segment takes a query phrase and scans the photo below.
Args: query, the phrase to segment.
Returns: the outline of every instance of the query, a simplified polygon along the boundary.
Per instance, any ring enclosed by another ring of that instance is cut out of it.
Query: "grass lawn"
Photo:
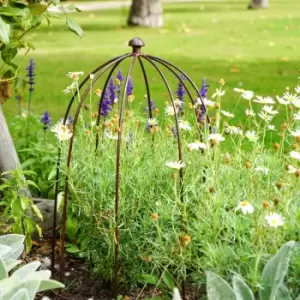
[[[23,70],[31,57],[36,61],[36,88],[33,100],[33,106],[36,113],[41,114],[47,109],[55,120],[63,115],[70,96],[62,94],[62,91],[70,81],[65,74],[70,71],[83,71],[87,73],[110,58],[130,51],[127,45],[128,40],[135,36],[141,37],[146,44],[144,52],[161,57],[181,66],[200,86],[202,77],[206,77],[211,86],[210,96],[218,85],[218,80],[223,77],[225,81],[227,110],[234,106],[238,97],[231,89],[237,86],[253,90],[258,94],[274,96],[283,92],[286,86],[294,87],[300,72],[300,4],[299,0],[272,0],[269,10],[254,11],[246,9],[248,1],[233,0],[166,5],[164,14],[165,22],[165,29],[148,29],[126,28],[127,9],[102,11],[74,14],[73,16],[85,31],[85,36],[81,39],[68,31],[63,19],[54,19],[50,29],[45,25],[29,37],[37,48],[24,59]],[[159,80],[159,76],[149,66],[149,76],[156,104],[168,100],[166,91]],[[17,100],[11,99],[3,108],[9,120],[17,111]],[[145,89],[140,76],[133,77],[136,95],[145,95]],[[244,116],[243,107],[239,106],[237,113],[241,122]],[[127,70],[125,65],[122,69]]]

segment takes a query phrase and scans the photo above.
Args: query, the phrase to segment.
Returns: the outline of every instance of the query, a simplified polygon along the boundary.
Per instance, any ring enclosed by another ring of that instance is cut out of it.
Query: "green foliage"
[[[271,258],[265,266],[261,276],[261,284],[259,289],[260,299],[263,300],[288,300],[292,299],[287,288],[283,283],[285,277],[287,273],[289,262],[295,245],[295,241],[289,241],[281,247],[277,253]],[[209,300],[221,300],[225,299],[242,300],[255,300],[254,296],[251,290],[244,280],[240,276],[234,275],[232,280],[233,282],[233,288],[222,278],[218,275],[212,272],[206,272],[207,282],[207,294]]]
[[[31,114],[28,117],[26,113],[21,115],[16,115],[11,124],[11,132],[21,165],[24,170],[29,170],[34,171],[35,174],[28,174],[27,178],[36,183],[36,186],[32,185],[29,186],[31,192],[34,196],[49,199],[54,199],[54,186],[56,170],[56,164],[57,148],[51,141],[52,136],[49,132],[49,128],[44,129],[37,115]]]
[[[6,231],[11,231],[14,233],[25,235],[25,240],[26,252],[29,252],[32,246],[32,241],[31,237],[34,231],[38,231],[41,235],[41,230],[39,226],[35,221],[33,216],[36,216],[37,218],[42,220],[42,216],[38,208],[34,204],[32,200],[24,195],[24,189],[28,186],[32,186],[37,187],[35,183],[29,180],[24,180],[24,176],[35,174],[31,171],[27,171],[13,170],[13,171],[2,173],[1,176],[0,192],[4,194],[0,204],[1,212],[1,218],[2,226],[6,225]]]
[[[51,15],[48,11],[48,9],[51,4],[58,5],[60,1],[54,1],[46,4],[41,1],[35,0],[27,2],[22,0],[12,1],[2,2],[0,5],[0,42],[3,42],[0,45],[1,57],[4,64],[1,69],[0,74],[0,79],[4,78],[12,80],[16,77],[18,70],[18,65],[12,61],[20,49],[25,49],[25,56],[28,51],[34,47],[30,42],[25,39],[25,35],[32,30],[37,28],[41,25],[43,20],[47,20],[48,24],[50,21]],[[83,36],[83,32],[80,26],[73,20],[66,17],[68,28],[77,35],[81,37]],[[66,15],[67,12],[62,5],[60,5]]]
[[[23,235],[12,234],[8,235],[0,236],[0,294],[2,300],[35,300],[36,293],[52,289],[63,288],[64,285],[54,280],[50,280],[51,272],[47,270],[37,271],[40,266],[40,262],[32,262],[17,269],[9,277],[9,274],[14,268],[22,262],[17,260],[23,251],[24,247],[24,239],[26,244],[26,239]]]

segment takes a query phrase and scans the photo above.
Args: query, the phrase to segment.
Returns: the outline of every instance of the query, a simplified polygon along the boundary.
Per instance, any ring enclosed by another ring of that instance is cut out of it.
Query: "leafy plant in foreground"
[[[268,262],[265,266],[262,273],[260,282],[259,295],[259,300],[292,300],[288,289],[284,284],[284,279],[287,273],[290,260],[295,243],[293,240],[283,245],[276,254]],[[207,294],[209,300],[255,300],[254,294],[243,278],[238,275],[234,275],[232,279],[232,287],[223,279],[218,275],[212,272],[206,272],[207,280]],[[296,299],[299,300],[300,296]]]
[[[33,186],[37,188],[36,184],[33,181],[29,180],[24,181],[24,175],[31,175],[35,172],[29,171],[12,170],[14,171],[3,173],[0,176],[9,175],[9,177],[1,178],[3,183],[0,186],[0,192],[4,193],[0,204],[2,221],[7,225],[6,231],[10,230],[14,233],[23,234],[25,237],[26,252],[29,252],[32,246],[32,242],[31,235],[36,229],[41,236],[41,229],[32,216],[32,214],[42,220],[42,215],[37,206],[33,202],[33,200],[23,195],[22,190],[25,188],[24,183]]]
[[[40,262],[35,261],[21,267],[16,270],[9,276],[9,274],[14,268],[22,262],[17,260],[23,251],[24,247],[24,235],[10,234],[8,235],[0,236],[0,296],[1,300],[35,300],[36,293],[52,289],[59,288],[63,288],[64,285],[54,280],[50,280],[51,272],[47,270],[36,271],[40,266]]]

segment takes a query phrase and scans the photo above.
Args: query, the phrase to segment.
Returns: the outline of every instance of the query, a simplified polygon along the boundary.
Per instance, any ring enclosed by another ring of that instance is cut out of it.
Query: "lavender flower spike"
[[[127,96],[129,96],[133,94],[133,86],[132,79],[130,76],[128,79],[127,90],[126,88]]]
[[[45,130],[46,130],[50,127],[48,126],[51,126],[52,122],[51,118],[48,112],[46,110],[45,113],[43,115],[40,120],[43,125],[44,125],[43,128]]]
[[[35,64],[33,60],[34,59],[30,59],[30,62],[27,68],[26,68],[28,72],[27,73],[29,87],[29,91],[32,92],[34,90],[34,86],[35,82],[34,79],[35,75],[34,71],[35,73]]]

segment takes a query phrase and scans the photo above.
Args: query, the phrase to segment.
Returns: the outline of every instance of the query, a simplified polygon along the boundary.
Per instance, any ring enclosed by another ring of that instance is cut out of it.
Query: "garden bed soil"
[[[43,296],[47,296],[52,300],[113,300],[113,292],[110,284],[104,282],[100,279],[94,278],[88,264],[82,259],[77,258],[70,255],[66,255],[65,260],[65,268],[63,272],[64,274],[61,281],[65,284],[65,288],[62,290],[56,290],[50,291],[37,295],[36,300],[41,300]],[[45,239],[47,238],[33,241],[33,246],[31,252],[23,258],[25,263],[36,260],[42,261],[42,259],[46,257],[51,258],[51,239]],[[146,288],[136,288],[129,291],[120,290],[119,294],[122,295],[124,300],[142,299],[151,298],[156,296],[156,299],[162,297],[162,292],[158,288],[152,287],[148,287]],[[203,294],[203,291],[191,286],[186,286],[186,300],[199,300]],[[60,275],[58,263],[51,278],[60,281]],[[58,259],[59,255],[57,252],[56,256]]]

